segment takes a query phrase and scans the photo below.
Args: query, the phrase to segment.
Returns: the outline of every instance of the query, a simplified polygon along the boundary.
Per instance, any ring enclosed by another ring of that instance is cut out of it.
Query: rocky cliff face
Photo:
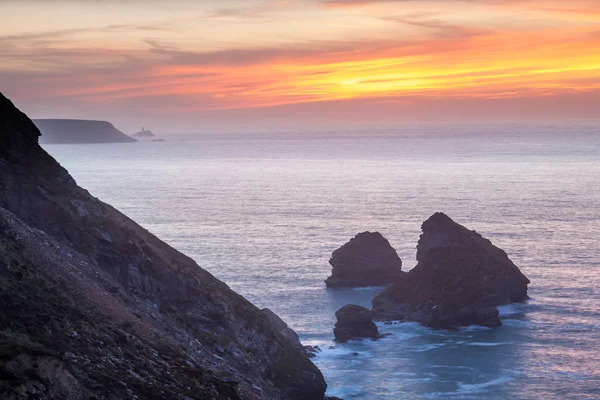
[[[39,131],[31,121],[0,93],[0,304],[0,399],[115,399],[157,398],[170,399],[323,399],[326,386],[322,375],[298,346],[281,334],[264,313],[197,265],[194,261],[173,249],[112,207],[100,201],[78,186],[68,173],[38,145]]]
[[[325,280],[327,287],[355,287],[378,286],[391,284],[405,273],[401,270],[402,262],[395,250],[385,238],[379,232],[364,232],[357,235],[341,247],[333,252],[330,262],[332,269],[332,275]]]
[[[49,144],[73,144],[84,143],[88,144],[95,143],[114,143],[137,142],[137,140],[125,134],[106,121],[81,120],[61,119],[37,119],[33,121],[41,132],[40,143]]]
[[[526,300],[529,281],[503,251],[475,231],[471,231],[455,222],[443,213],[436,213],[423,223],[421,236],[417,248],[417,266],[396,283],[373,300],[373,310],[376,318],[380,320],[400,320],[417,321],[434,328],[447,328],[475,324],[493,327],[501,325],[496,306]]]
[[[276,330],[278,334],[283,336],[286,341],[299,348],[304,349],[299,337],[296,332],[287,325],[281,318],[268,308],[262,309],[262,311],[265,314],[269,321]]]

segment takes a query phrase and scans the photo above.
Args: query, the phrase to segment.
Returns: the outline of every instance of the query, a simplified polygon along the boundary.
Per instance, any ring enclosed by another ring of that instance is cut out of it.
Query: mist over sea
[[[497,125],[417,125],[392,128],[291,132],[186,136],[165,136],[166,142],[84,145],[45,145],[45,149],[69,170],[78,183],[187,255],[258,306],[271,308],[299,333],[304,344],[318,345],[322,350],[314,360],[329,382],[328,394],[350,399],[600,399],[600,126],[591,124],[501,124]],[[349,302],[369,307],[372,297],[382,289],[326,290],[323,280],[330,274],[329,254],[359,231],[380,231],[397,250],[407,271],[414,266],[421,221],[441,210],[459,223],[479,232],[505,251],[531,281],[529,303],[501,307],[502,328],[494,330],[472,327],[456,331],[436,331],[411,323],[378,326],[387,337],[376,342],[361,341],[338,345],[333,342],[334,312]]]

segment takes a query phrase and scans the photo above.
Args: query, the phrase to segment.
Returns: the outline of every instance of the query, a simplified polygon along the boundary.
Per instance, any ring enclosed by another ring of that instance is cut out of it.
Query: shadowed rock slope
[[[417,265],[395,284],[373,299],[373,310],[376,320],[399,320],[416,321],[433,328],[450,328],[469,325],[482,325],[492,327],[501,325],[496,306],[504,304],[522,302],[527,299],[527,287],[530,282],[504,252],[479,234],[460,225],[443,213],[436,213],[423,223],[421,236],[417,248]]]
[[[137,142],[137,140],[125,134],[106,121],[83,120],[63,119],[37,119],[33,121],[40,131],[42,135],[40,139],[40,143],[47,144],[80,144]]]
[[[402,262],[395,250],[385,238],[378,232],[364,232],[358,234],[343,246],[333,252],[329,262],[332,267],[332,275],[325,280],[326,286],[334,288],[339,287],[355,287],[378,286],[392,284],[405,273],[401,270]]]
[[[326,386],[322,375],[298,346],[279,333],[265,314],[200,267],[191,259],[173,249],[125,216],[80,188],[66,171],[38,145],[39,132],[35,125],[0,93],[0,398],[5,399],[289,399],[323,399]]]

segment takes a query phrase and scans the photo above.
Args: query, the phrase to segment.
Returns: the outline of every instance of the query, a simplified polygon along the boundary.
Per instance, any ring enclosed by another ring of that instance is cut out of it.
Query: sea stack
[[[489,240],[457,223],[443,213],[436,213],[422,224],[422,232],[417,248],[417,266],[385,291],[373,299],[373,312],[376,320],[396,320],[415,321],[434,328],[453,328],[470,325],[482,325],[495,328],[501,324],[496,307],[503,304],[522,302],[527,299],[527,287],[530,282],[509,258],[505,252],[492,244]]]
[[[372,313],[367,309],[360,306],[351,304],[340,308],[336,313],[337,322],[334,328],[335,341],[342,343],[350,340],[367,338],[374,339],[380,338],[381,336],[375,324],[372,319]]]
[[[332,267],[332,275],[325,280],[326,286],[331,288],[380,286],[392,284],[400,278],[405,273],[401,270],[402,262],[396,251],[384,237],[378,232],[364,232],[357,235],[341,247],[333,252],[329,262]]]
[[[155,137],[155,136],[151,130],[147,130],[144,128],[142,128],[142,130],[137,132],[132,135],[134,137],[147,138],[151,137]]]
[[[323,400],[326,388],[322,374],[306,355],[306,351],[283,336],[279,323],[196,264],[193,260],[174,249],[109,205],[102,202],[77,185],[69,173],[38,145],[39,131],[30,119],[0,93],[0,399],[224,399]]]

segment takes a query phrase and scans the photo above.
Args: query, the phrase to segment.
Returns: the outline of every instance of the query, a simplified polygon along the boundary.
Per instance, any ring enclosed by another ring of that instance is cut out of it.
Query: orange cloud
[[[66,104],[134,104],[138,109],[186,112],[260,108],[296,104],[364,100],[433,99],[503,99],[557,96],[598,91],[600,87],[600,39],[597,26],[600,10],[593,2],[574,1],[567,7],[557,7],[555,2],[527,1],[456,2],[432,1],[334,1],[328,5],[375,5],[367,13],[346,8],[314,5],[300,10],[296,1],[234,9],[212,10],[200,16],[175,16],[173,21],[156,21],[42,32],[11,32],[0,36],[0,84],[21,98],[50,102],[58,98]],[[290,28],[280,20],[284,17],[289,19]],[[169,105],[157,100],[169,98]]]

